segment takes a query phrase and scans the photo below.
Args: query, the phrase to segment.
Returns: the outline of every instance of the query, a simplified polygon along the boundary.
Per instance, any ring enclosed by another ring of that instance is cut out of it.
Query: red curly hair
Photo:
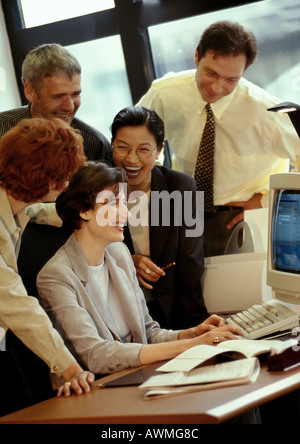
[[[27,203],[37,202],[49,193],[50,187],[61,189],[64,185],[70,179],[80,166],[86,163],[83,146],[83,138],[77,131],[61,120],[56,118],[50,120],[42,118],[23,119],[19,124],[4,135],[0,141],[0,186],[5,189],[14,199]]]

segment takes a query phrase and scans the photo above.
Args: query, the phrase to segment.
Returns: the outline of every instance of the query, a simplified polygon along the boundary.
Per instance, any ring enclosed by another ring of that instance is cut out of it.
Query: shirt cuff
[[[269,193],[265,193],[265,195],[264,193],[261,199],[261,204],[263,208],[268,208],[269,206]]]
[[[56,376],[61,377],[64,372],[76,361],[75,359],[69,351],[64,347],[62,350],[58,351],[50,365],[50,369],[51,373],[56,374]]]

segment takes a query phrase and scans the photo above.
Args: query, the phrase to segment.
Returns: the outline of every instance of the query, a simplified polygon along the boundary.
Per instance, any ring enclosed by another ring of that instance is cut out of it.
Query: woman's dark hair
[[[227,21],[220,21],[211,25],[204,31],[197,47],[199,60],[204,56],[208,50],[212,50],[216,52],[216,54],[223,55],[228,55],[232,54],[235,56],[242,54],[246,55],[247,60],[245,70],[252,64],[253,64],[257,56],[258,50],[256,37],[252,32],[245,29],[238,23]]]
[[[88,162],[86,166],[80,167],[78,171],[73,177],[68,189],[59,196],[56,202],[56,208],[58,214],[64,223],[76,229],[80,229],[83,222],[80,213],[94,209],[96,204],[96,199],[99,193],[106,188],[112,188],[113,192],[117,195],[119,194],[119,184],[127,183],[126,174],[123,169],[117,168],[112,168],[101,162]]]
[[[130,126],[134,127],[137,126],[143,126],[145,125],[148,129],[155,137],[158,149],[161,148],[164,141],[164,124],[160,117],[158,116],[156,112],[147,108],[139,106],[130,106],[123,109],[116,115],[112,124],[110,128],[112,135],[112,145],[115,138],[117,132],[120,128]]]

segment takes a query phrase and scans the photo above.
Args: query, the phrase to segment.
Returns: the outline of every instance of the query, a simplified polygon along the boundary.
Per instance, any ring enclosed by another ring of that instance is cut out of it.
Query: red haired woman
[[[6,331],[10,330],[31,350],[46,362],[52,373],[62,376],[67,383],[59,390],[59,394],[69,395],[72,387],[78,394],[89,391],[89,385],[95,377],[90,373],[84,372],[66,348],[61,338],[52,325],[36,298],[28,296],[17,268],[17,260],[21,238],[30,215],[36,217],[36,220],[42,223],[54,224],[55,219],[59,222],[54,205],[44,205],[43,203],[54,202],[58,196],[68,185],[70,179],[77,170],[86,160],[83,149],[83,139],[76,131],[59,119],[47,120],[39,117],[22,121],[0,139],[0,327]],[[1,395],[0,416],[7,412],[7,405],[11,404],[14,388],[4,381],[10,379],[10,375],[0,374],[7,397]],[[4,371],[0,364],[0,373]],[[6,353],[1,353],[3,360]]]

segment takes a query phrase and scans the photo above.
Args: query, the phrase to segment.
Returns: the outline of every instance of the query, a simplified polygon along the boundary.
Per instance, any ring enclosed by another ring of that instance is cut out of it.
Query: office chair
[[[71,234],[71,230],[64,226],[60,228],[48,225],[42,225],[33,223],[29,223],[24,232],[22,238],[21,247],[18,259],[18,270],[27,291],[30,296],[38,297],[36,282],[37,275],[43,267],[54,255],[58,250],[67,240]]]

